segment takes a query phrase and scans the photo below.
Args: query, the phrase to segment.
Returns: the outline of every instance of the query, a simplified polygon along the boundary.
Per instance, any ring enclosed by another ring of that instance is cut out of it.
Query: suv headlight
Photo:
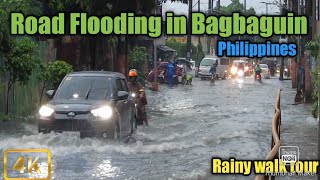
[[[108,119],[112,117],[112,112],[113,114],[112,108],[109,106],[105,106],[101,107],[97,109],[91,110],[91,112],[95,117],[99,117],[103,119]]]
[[[53,109],[45,105],[43,105],[39,110],[39,114],[44,117],[48,117],[51,116],[54,111]]]

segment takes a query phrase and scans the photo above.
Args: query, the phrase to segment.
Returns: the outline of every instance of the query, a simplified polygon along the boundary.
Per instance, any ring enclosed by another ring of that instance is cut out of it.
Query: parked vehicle
[[[160,83],[166,83],[167,81],[166,66],[167,68],[168,62],[160,62],[158,63],[157,72],[157,81]],[[176,66],[176,75],[174,75],[174,84],[179,84],[178,76],[180,75],[180,76],[182,75],[181,68],[178,66]],[[148,75],[147,78],[148,81],[150,82],[154,82],[154,70],[151,70]]]
[[[110,138],[116,141],[120,140],[122,138],[130,136],[133,131],[134,125],[136,121],[135,116],[136,116],[134,102],[130,100],[128,86],[124,75],[116,72],[96,71],[83,71],[69,74],[64,78],[57,90],[51,90],[47,91],[47,95],[51,99],[47,104],[42,106],[37,114],[38,126],[38,131],[41,133],[48,133],[51,131],[63,132],[61,131],[79,131],[81,138],[95,136],[101,136],[105,138]]]
[[[207,57],[203,58],[200,64],[198,73],[200,78],[202,79],[211,78],[211,73],[209,73],[210,70],[212,65],[217,61],[218,63],[216,77],[219,78],[226,79],[228,75],[228,71],[230,60],[227,58],[220,58],[216,56],[205,56]]]

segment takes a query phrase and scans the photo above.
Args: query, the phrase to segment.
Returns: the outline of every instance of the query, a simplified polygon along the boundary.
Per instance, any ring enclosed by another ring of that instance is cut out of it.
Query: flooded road
[[[0,136],[0,151],[2,155],[4,150],[8,148],[47,148],[52,152],[53,170],[52,179],[62,180],[119,179],[222,179],[252,179],[254,175],[249,177],[237,176],[212,176],[211,171],[211,157],[227,158],[232,157],[245,160],[264,159],[270,149],[271,135],[271,121],[274,111],[274,105],[279,88],[284,88],[282,104],[289,106],[293,103],[293,97],[285,94],[292,91],[290,81],[280,81],[276,78],[264,80],[262,85],[250,78],[243,81],[239,80],[218,80],[214,86],[210,86],[209,81],[202,81],[194,78],[193,86],[180,86],[170,89],[162,85],[159,92],[147,91],[148,99],[149,127],[139,127],[133,136],[130,143],[122,143],[118,144],[100,139],[80,139],[79,134],[74,133],[50,134],[38,134],[36,126],[29,124],[17,125],[14,129],[1,127]]]

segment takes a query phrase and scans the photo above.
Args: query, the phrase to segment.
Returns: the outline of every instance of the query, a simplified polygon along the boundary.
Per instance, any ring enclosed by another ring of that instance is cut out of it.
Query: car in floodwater
[[[102,136],[105,138],[110,138],[116,141],[120,140],[121,138],[130,136],[133,132],[136,122],[135,118],[136,116],[134,104],[129,93],[127,82],[124,75],[116,72],[100,71],[83,71],[79,72],[74,72],[67,75],[65,77],[56,91],[52,90],[47,91],[47,96],[51,99],[47,104],[42,106],[38,113],[38,131],[41,133],[48,133],[52,131],[60,132],[65,131],[76,131],[80,132],[80,137]]]
[[[266,79],[270,79],[270,72],[269,68],[267,64],[260,64],[260,67],[262,71],[262,76]]]

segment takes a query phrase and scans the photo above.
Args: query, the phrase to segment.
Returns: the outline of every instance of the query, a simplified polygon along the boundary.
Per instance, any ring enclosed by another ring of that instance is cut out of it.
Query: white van
[[[211,68],[211,67],[217,60],[218,64],[217,69],[217,74],[216,74],[218,78],[226,79],[228,76],[228,70],[230,61],[229,58],[224,58],[226,57],[220,58],[216,56],[205,56],[207,57],[203,58],[200,64],[198,73],[200,78],[203,79],[210,78],[211,76],[211,74],[209,72]]]

